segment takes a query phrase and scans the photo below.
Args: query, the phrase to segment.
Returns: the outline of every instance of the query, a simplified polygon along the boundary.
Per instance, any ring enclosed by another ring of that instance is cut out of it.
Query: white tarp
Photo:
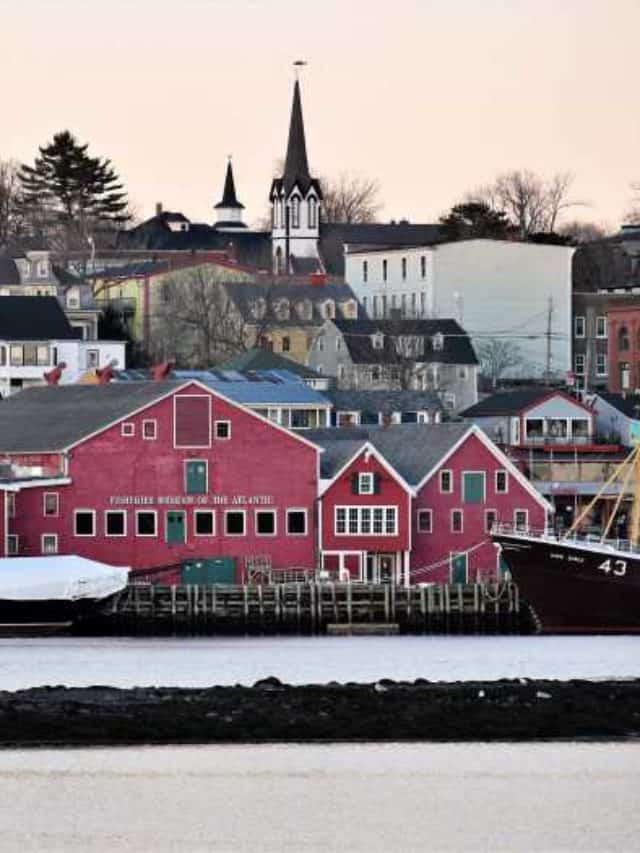
[[[74,555],[0,558],[0,599],[17,600],[61,600],[98,599],[106,598],[124,588],[127,583],[129,571],[128,567],[115,567]]]

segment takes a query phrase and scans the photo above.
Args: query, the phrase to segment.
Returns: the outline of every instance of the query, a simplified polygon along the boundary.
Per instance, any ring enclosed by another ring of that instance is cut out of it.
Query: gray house
[[[477,379],[478,361],[468,336],[458,323],[449,319],[363,319],[351,320],[336,318],[326,321],[314,339],[308,358],[308,365],[318,372],[335,378],[339,390],[411,390],[431,391],[436,392],[449,412],[456,412],[477,402]]]
[[[619,443],[625,446],[630,447],[640,439],[640,395],[601,392],[588,397],[596,419],[596,427],[598,435],[602,440]]]

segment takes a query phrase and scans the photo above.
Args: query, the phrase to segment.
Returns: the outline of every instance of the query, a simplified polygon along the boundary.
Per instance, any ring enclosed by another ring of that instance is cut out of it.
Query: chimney
[[[58,385],[62,375],[62,373],[67,366],[65,362],[61,362],[51,370],[43,373],[43,376],[47,384],[51,386],[56,386]]]
[[[156,211],[155,215],[159,216],[161,215],[163,211],[163,207],[162,202],[157,202],[156,205]]]

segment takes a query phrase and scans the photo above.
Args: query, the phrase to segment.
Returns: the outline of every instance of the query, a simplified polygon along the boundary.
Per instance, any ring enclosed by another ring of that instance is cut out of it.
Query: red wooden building
[[[0,454],[30,478],[17,482],[20,490],[15,496],[15,517],[10,520],[11,552],[23,555],[70,553],[136,569],[177,565],[194,558],[234,558],[240,578],[245,560],[254,556],[266,557],[277,567],[312,568],[316,563],[315,506],[319,449],[305,438],[284,429],[197,382],[175,383],[144,382],[99,386],[35,387],[15,396],[0,413]]]

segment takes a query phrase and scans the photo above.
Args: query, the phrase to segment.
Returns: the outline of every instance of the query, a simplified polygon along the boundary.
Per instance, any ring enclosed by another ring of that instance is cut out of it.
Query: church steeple
[[[304,192],[308,187],[311,180],[307,158],[306,143],[302,110],[299,80],[295,80],[294,91],[284,172],[283,179],[285,187],[285,192],[289,192],[292,187],[297,183]]]
[[[222,229],[246,228],[242,220],[242,210],[244,210],[244,205],[237,200],[231,159],[229,156],[225,179],[222,200],[214,206],[216,217],[215,227]]]

